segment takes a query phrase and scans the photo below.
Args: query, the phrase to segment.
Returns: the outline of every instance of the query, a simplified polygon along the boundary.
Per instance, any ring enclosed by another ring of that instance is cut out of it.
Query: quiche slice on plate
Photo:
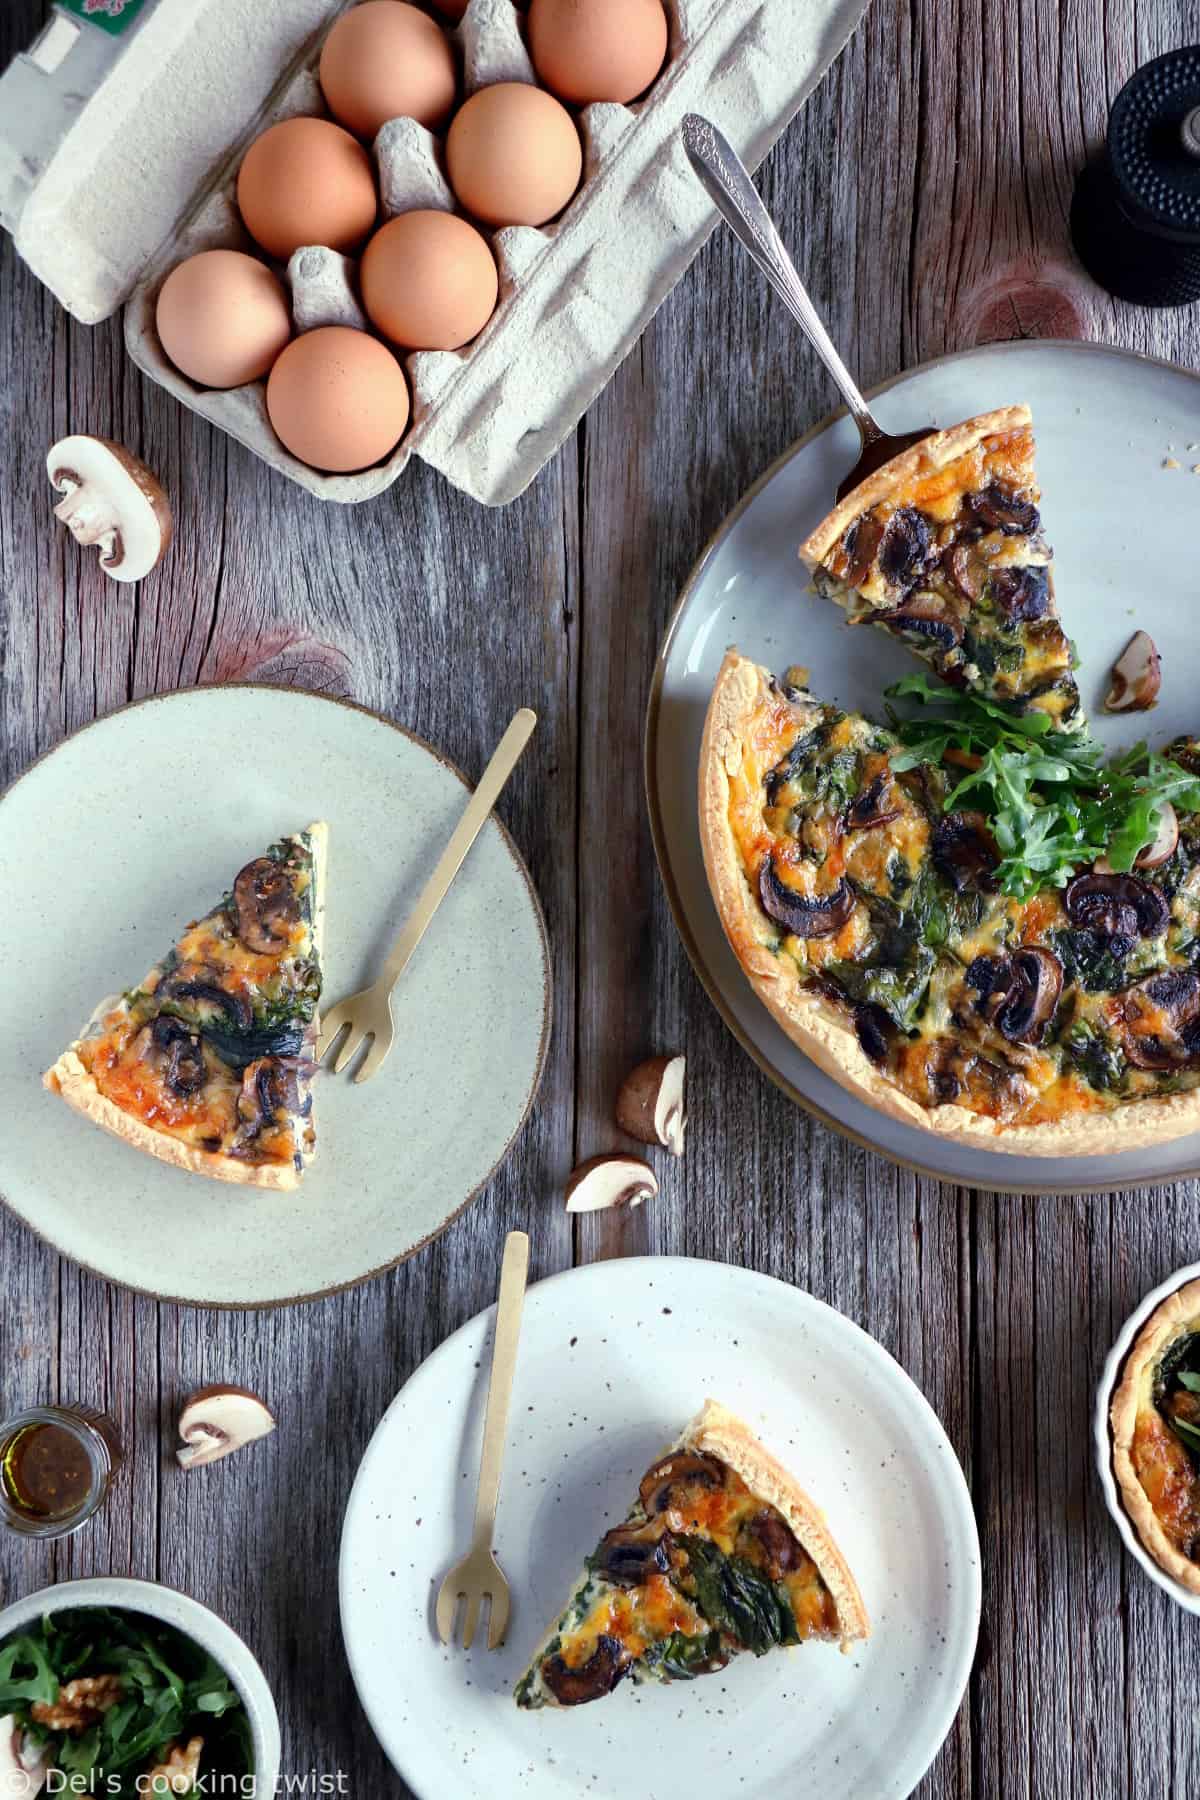
[[[723,1669],[733,1656],[748,1651],[757,1655],[815,1639],[849,1645],[869,1636],[869,1621],[857,1585],[818,1508],[737,1417],[710,1399],[667,1454],[646,1472],[627,1520],[606,1533],[592,1554],[561,1616],[550,1629],[514,1692],[517,1705],[526,1709],[573,1706],[601,1698],[622,1682],[687,1680]]]
[[[706,872],[725,933],[755,991],[787,1035],[833,1078],[879,1111],[920,1129],[993,1150],[1038,1155],[1105,1155],[1200,1130],[1200,973],[1194,960],[1200,912],[1200,812],[1178,814],[1178,840],[1157,865],[1118,875],[1098,864],[1022,900],[1002,893],[992,875],[1000,856],[983,814],[943,809],[948,775],[938,766],[892,767],[901,744],[889,729],[820,701],[730,650],[723,661],[707,715],[700,760],[699,815]],[[1200,745],[1184,740],[1170,752],[1193,775],[1200,771]]]
[[[1166,1298],[1148,1318],[1133,1345],[1110,1407],[1114,1470],[1126,1510],[1143,1544],[1160,1566],[1191,1592],[1200,1594],[1200,1280],[1193,1280]]]
[[[317,823],[272,845],[237,874],[228,893],[204,916],[188,925],[169,953],[150,970],[137,988],[101,1003],[83,1032],[46,1074],[43,1083],[80,1112],[130,1144],[166,1162],[213,1178],[271,1189],[294,1188],[315,1150],[310,1081],[315,1068],[312,1053],[318,1037],[326,825]]]
[[[1061,727],[1083,722],[1070,645],[1057,616],[1049,547],[1043,534],[1034,464],[1035,449],[1030,410],[1021,405],[995,410],[933,435],[892,460],[856,487],[811,534],[800,549],[819,592],[844,606],[852,623],[868,620],[906,642],[947,680],[998,700],[1017,700],[1050,714]]]

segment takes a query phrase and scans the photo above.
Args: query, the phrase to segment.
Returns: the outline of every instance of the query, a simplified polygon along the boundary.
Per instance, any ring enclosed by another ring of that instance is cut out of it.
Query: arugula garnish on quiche
[[[688,1680],[717,1671],[740,1653],[762,1654],[815,1639],[846,1646],[869,1635],[869,1623],[857,1585],[818,1508],[734,1414],[710,1400],[668,1453],[646,1472],[628,1517],[601,1538],[563,1612],[539,1647],[514,1696],[522,1709],[574,1706],[604,1697],[626,1678],[634,1682]]]
[[[132,1145],[166,1162],[219,1179],[274,1189],[294,1188],[316,1148],[310,1087],[318,1029],[326,826],[316,824],[273,845],[239,871],[229,892],[206,915],[188,925],[171,951],[129,993],[101,1003],[88,1026],[45,1076],[44,1083],[80,1112]]]

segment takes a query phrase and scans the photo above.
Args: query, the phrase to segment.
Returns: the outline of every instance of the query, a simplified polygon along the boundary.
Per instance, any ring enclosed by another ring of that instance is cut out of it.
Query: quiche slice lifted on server
[[[1157,864],[1118,874],[1098,863],[1023,900],[1001,893],[993,876],[1000,856],[982,813],[944,809],[948,775],[937,765],[895,769],[900,743],[891,730],[814,698],[730,650],[723,662],[710,703],[701,751],[699,813],[706,872],[725,932],[754,990],[787,1035],[839,1084],[890,1117],[954,1140],[1001,1151],[1039,1155],[1106,1155],[1200,1130],[1200,811],[1178,812],[1176,840]],[[1200,775],[1200,743],[1183,739],[1169,748],[1181,770]]]
[[[869,1621],[857,1585],[818,1508],[738,1418],[710,1399],[667,1454],[647,1471],[627,1520],[602,1537],[562,1614],[544,1638],[514,1693],[518,1706],[527,1709],[574,1706],[601,1698],[622,1682],[687,1680],[722,1669],[734,1655],[748,1651],[758,1654],[816,1639],[850,1645],[869,1636]]]
[[[809,536],[800,551],[818,592],[844,606],[852,624],[868,620],[904,641],[946,680],[996,700],[1017,701],[1050,714],[1061,729],[1083,722],[1070,645],[1057,616],[1051,568],[1052,553],[1043,535],[1034,465],[1035,448],[1029,407],[1016,405],[985,414],[930,437],[894,458],[856,487]]]
[[[310,1088],[319,1023],[326,825],[317,823],[276,843],[238,872],[231,889],[209,913],[188,925],[175,945],[134,990],[101,1003],[85,1030],[45,1075],[44,1084],[77,1110],[130,1144],[167,1163],[217,1179],[271,1189],[294,1188],[316,1148]]]

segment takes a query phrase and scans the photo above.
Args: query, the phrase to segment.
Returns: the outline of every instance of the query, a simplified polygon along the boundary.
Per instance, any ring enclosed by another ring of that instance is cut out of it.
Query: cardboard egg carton
[[[311,0],[141,0],[147,14],[17,208],[17,247],[78,316],[100,318],[126,298],[125,341],[135,362],[161,385],[319,498],[346,503],[369,499],[392,484],[415,455],[484,504],[503,505],[520,494],[562,442],[636,340],[715,224],[714,211],[684,157],[678,125],[689,110],[711,117],[753,167],[763,156],[851,33],[867,0],[666,0],[672,28],[668,63],[646,99],[631,106],[593,104],[578,117],[586,157],[583,185],[561,218],[544,228],[510,227],[491,234],[501,276],[499,308],[479,338],[460,352],[415,352],[404,357],[414,401],[410,430],[386,462],[354,475],[323,475],[290,456],[269,427],[263,381],[225,392],[200,390],[168,362],[157,339],[153,309],[163,278],[183,257],[217,246],[254,250],[233,202],[236,171],[248,143],[279,118],[324,112],[315,72],[321,41],[343,4]],[[458,33],[467,87],[532,76],[512,0],[472,0]],[[450,203],[440,168],[440,146],[410,120],[383,129],[385,211]],[[354,302],[341,260],[298,253],[292,264],[300,326],[322,322],[322,307]],[[12,195],[0,142],[0,217],[12,228]],[[102,227],[95,222],[107,178]]]

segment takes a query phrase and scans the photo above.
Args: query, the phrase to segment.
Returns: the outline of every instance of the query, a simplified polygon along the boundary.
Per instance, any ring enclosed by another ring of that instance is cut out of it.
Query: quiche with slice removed
[[[894,458],[856,487],[810,535],[800,549],[819,592],[844,606],[852,623],[869,620],[907,643],[948,681],[967,685],[993,699],[1015,700],[1048,713],[1062,726],[1082,720],[1071,647],[1056,614],[1049,547],[1043,535],[1034,465],[1035,447],[1029,408],[1010,405],[935,434]]]
[[[1200,1280],[1192,1280],[1165,1299],[1146,1321],[1133,1345],[1110,1407],[1114,1470],[1126,1510],[1143,1544],[1161,1567],[1192,1592],[1200,1595]]]
[[[82,1034],[46,1073],[43,1083],[78,1111],[137,1148],[176,1166],[221,1180],[274,1189],[294,1188],[316,1147],[309,1088],[318,1033],[326,826],[317,823],[278,842],[239,871],[229,893],[207,914],[188,925],[171,951],[151,969],[137,988],[101,1004]]]
[[[850,1645],[869,1636],[869,1621],[856,1583],[818,1508],[737,1417],[710,1399],[667,1454],[647,1471],[627,1520],[602,1537],[560,1618],[547,1634],[515,1691],[516,1703],[526,1709],[573,1706],[601,1698],[627,1678],[636,1682],[686,1680],[722,1669],[734,1655],[748,1651],[758,1654],[816,1639]]]
[[[1200,1128],[1200,745],[1184,740],[1171,747],[1180,811],[1165,809],[1171,832],[1137,867],[1118,874],[1099,859],[1059,885],[1014,898],[996,880],[1000,851],[983,813],[945,808],[949,777],[938,765],[907,766],[895,732],[786,684],[732,650],[725,657],[710,704],[701,751],[699,813],[706,871],[725,933],[755,990],[784,1031],[829,1075],[882,1113],[950,1139],[1013,1153],[1095,1156],[1168,1140]]]

